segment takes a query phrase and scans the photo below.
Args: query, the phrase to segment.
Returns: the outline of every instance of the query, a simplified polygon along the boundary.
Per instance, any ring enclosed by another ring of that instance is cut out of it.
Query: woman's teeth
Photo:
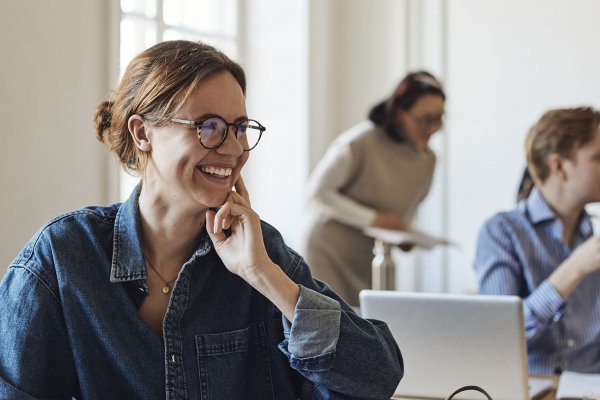
[[[232,168],[221,168],[210,166],[202,166],[201,169],[202,172],[210,174],[215,176],[222,177],[226,177],[230,176],[232,172]]]

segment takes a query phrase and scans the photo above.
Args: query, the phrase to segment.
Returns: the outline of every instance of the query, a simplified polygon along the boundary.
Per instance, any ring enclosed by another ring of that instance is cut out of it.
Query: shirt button
[[[171,360],[173,364],[177,364],[176,357],[175,353],[172,353],[171,358]]]
[[[567,346],[570,348],[573,348],[575,345],[575,341],[573,339],[569,339],[567,342]]]

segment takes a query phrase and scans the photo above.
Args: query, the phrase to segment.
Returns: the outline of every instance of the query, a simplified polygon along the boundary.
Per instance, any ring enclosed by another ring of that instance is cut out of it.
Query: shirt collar
[[[146,279],[148,274],[145,264],[141,241],[141,227],[138,201],[142,185],[141,181],[134,189],[131,195],[121,206],[118,211],[116,216],[114,229],[113,250],[110,281],[114,283]],[[202,232],[199,247],[189,261],[193,261],[196,258],[206,254],[212,249],[212,243],[205,229]]]
[[[543,197],[538,188],[534,188],[525,203],[525,206],[531,219],[532,223],[536,224],[544,221],[557,219],[554,213]]]
[[[139,210],[138,205],[138,201],[141,190],[141,181],[135,188],[129,198],[122,204],[117,213],[115,221],[113,244],[113,252],[110,282],[122,282],[143,279],[147,279],[147,272],[143,256],[141,243]]]
[[[561,237],[562,233],[562,224],[541,194],[538,188],[534,188],[527,200],[520,206],[524,207],[527,212],[532,223],[537,224],[547,221],[553,221],[557,237]],[[584,237],[588,237],[593,233],[593,229],[590,218],[586,211],[583,210],[580,224],[577,230]]]

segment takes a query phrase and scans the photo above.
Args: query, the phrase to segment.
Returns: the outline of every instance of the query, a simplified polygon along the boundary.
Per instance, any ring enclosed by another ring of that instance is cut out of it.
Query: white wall
[[[524,135],[542,112],[548,108],[589,104],[600,107],[600,51],[600,25],[598,21],[600,2],[593,0],[489,0],[484,2],[477,0],[448,0],[447,5],[447,68],[446,85],[449,96],[447,133],[448,137],[448,235],[463,244],[461,250],[450,252],[449,288],[453,291],[461,291],[476,287],[472,266],[477,232],[484,220],[499,210],[512,208],[515,202],[517,186],[525,164],[523,146]]]
[[[331,141],[344,130],[361,120],[366,119],[371,107],[391,94],[395,86],[407,71],[408,60],[407,17],[407,0],[377,0],[373,1],[355,0],[311,0],[310,53],[310,105],[310,169],[314,167]]]
[[[92,126],[93,112],[107,92],[109,75],[108,55],[109,49],[107,28],[109,16],[107,4],[104,0],[18,1],[3,2],[0,14],[0,47],[4,53],[0,65],[0,187],[0,276],[26,242],[45,221],[59,213],[90,204],[108,202],[107,158],[101,144],[95,140]]]
[[[259,146],[252,151],[246,174],[253,205],[261,216],[280,230],[289,244],[296,248],[305,202],[305,186],[310,170],[321,157],[329,143],[343,130],[360,120],[365,119],[371,106],[389,95],[406,69],[406,37],[402,22],[406,7],[406,1],[380,0],[369,2],[358,0],[312,0],[308,1],[286,0],[250,0],[245,3],[247,13],[246,34],[243,39],[242,52],[248,79],[248,112],[269,128]]]
[[[340,0],[338,6],[339,30],[335,38],[337,52],[332,57],[335,67],[334,76],[338,83],[336,100],[339,111],[339,129],[346,129],[357,122],[366,119],[371,107],[391,95],[399,81],[407,71],[407,2],[395,0],[378,0],[374,1],[354,0]]]
[[[241,51],[248,82],[247,95],[247,110],[250,117],[256,119],[267,127],[259,145],[251,151],[248,163],[243,174],[246,179],[252,204],[262,219],[274,225],[289,243],[293,244],[296,237],[297,220],[294,218],[302,207],[304,199],[301,195],[301,187],[307,175],[308,143],[307,132],[308,108],[308,32],[308,2],[292,0],[249,0],[244,3],[247,14],[245,18],[245,33],[242,38]]]

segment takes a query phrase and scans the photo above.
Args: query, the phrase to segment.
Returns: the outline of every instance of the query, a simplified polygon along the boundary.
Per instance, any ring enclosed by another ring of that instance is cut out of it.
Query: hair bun
[[[94,120],[95,131],[97,139],[101,142],[105,142],[105,135],[111,126],[112,118],[112,110],[113,101],[104,101],[100,103],[96,110]]]

